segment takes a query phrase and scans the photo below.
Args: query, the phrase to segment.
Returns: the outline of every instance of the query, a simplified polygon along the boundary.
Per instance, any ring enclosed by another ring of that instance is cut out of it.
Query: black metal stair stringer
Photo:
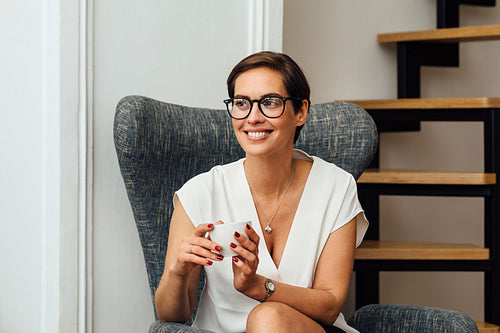
[[[484,246],[490,249],[490,258],[493,268],[491,271],[485,272],[484,280],[485,286],[485,312],[484,317],[486,322],[500,325],[500,304],[498,301],[500,298],[500,257],[500,202],[499,197],[500,187],[498,183],[494,185],[493,196],[485,198],[484,205],[485,218],[484,231],[484,238],[485,242]],[[500,114],[498,109],[492,109],[490,122],[484,122],[484,138],[485,172],[491,172],[497,174],[497,182],[500,171],[500,136],[499,132],[500,126]]]
[[[437,28],[439,29],[444,28],[459,27],[459,10],[460,0],[437,0]]]
[[[397,42],[397,57],[398,89],[398,98],[420,98],[421,91],[420,66],[426,66],[449,67],[459,67],[459,47],[458,43],[401,42]]]
[[[496,5],[496,0],[437,0],[437,28],[447,28],[458,27],[460,26],[459,19],[459,7],[461,4],[466,5],[479,6],[492,7]]]

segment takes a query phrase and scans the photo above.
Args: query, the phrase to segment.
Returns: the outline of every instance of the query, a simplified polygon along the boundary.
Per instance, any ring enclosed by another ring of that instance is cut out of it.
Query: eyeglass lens
[[[285,102],[279,97],[266,97],[259,100],[258,103],[260,110],[268,117],[278,117],[283,113],[284,109]],[[251,110],[253,103],[249,100],[245,98],[233,98],[232,103],[227,103],[228,110],[233,118],[244,118],[248,116]]]

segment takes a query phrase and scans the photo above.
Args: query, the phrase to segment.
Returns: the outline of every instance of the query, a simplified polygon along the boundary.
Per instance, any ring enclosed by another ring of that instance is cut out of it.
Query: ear
[[[300,126],[304,125],[308,117],[308,113],[310,105],[309,106],[309,101],[304,99],[302,102],[302,105],[297,114],[296,113],[297,119],[296,126]]]

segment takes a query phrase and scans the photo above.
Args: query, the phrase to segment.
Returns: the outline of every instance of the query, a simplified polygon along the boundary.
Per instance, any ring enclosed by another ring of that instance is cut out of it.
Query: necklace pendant
[[[267,225],[264,230],[269,234],[272,230],[272,228],[268,225]]]

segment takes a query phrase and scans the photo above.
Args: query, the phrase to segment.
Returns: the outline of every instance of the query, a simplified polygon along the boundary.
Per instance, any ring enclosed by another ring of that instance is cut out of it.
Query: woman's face
[[[232,120],[238,142],[245,151],[247,155],[256,156],[263,156],[291,152],[293,145],[293,141],[296,127],[304,124],[307,118],[307,111],[308,105],[304,104],[296,114],[291,101],[285,101],[285,112],[278,118],[266,118],[259,109],[258,103],[254,103],[250,114],[247,118],[240,120]],[[269,96],[292,97],[297,96],[289,96],[282,81],[282,77],[280,73],[265,67],[262,67],[249,70],[239,75],[235,81],[234,97],[244,97],[254,101]]]

